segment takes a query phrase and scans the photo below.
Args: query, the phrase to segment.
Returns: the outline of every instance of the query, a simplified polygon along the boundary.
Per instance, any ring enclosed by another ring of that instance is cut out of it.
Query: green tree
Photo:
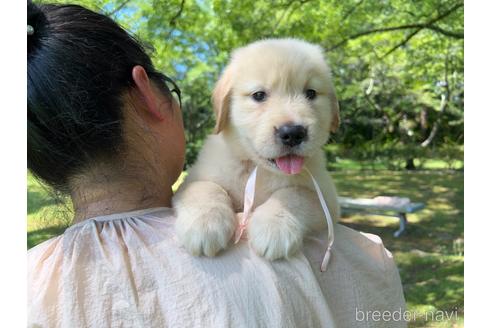
[[[187,162],[193,162],[205,136],[210,132],[213,125],[213,116],[209,97],[212,88],[233,49],[258,39],[273,37],[295,37],[319,44],[326,50],[326,55],[332,67],[342,115],[342,128],[334,137],[347,155],[368,158],[383,156],[399,156],[406,160],[408,169],[414,166],[413,159],[427,152],[434,152],[440,148],[463,144],[464,119],[463,34],[463,2],[454,0],[403,1],[349,0],[345,1],[297,0],[256,1],[248,0],[116,0],[74,1],[110,15],[122,25],[153,46],[153,58],[157,67],[176,79],[183,92],[183,105],[188,143]]]

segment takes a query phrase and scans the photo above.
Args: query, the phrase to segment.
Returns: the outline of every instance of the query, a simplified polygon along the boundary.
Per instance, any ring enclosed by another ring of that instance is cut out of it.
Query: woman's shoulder
[[[118,214],[90,219],[71,226],[61,235],[39,244],[28,251],[28,277],[27,281],[29,312],[29,323],[33,325],[49,326],[54,322],[71,326],[70,322],[83,321],[89,318],[112,325],[115,316],[121,319],[118,323],[128,322],[120,309],[116,308],[106,309],[107,301],[116,307],[126,303],[125,309],[129,307],[128,295],[131,291],[131,286],[145,284],[150,273],[158,269],[162,257],[163,244],[169,244],[172,239],[172,231],[173,217],[171,209],[159,208]],[[91,309],[91,313],[78,312],[73,309]]]
[[[306,241],[304,252],[287,261],[268,262],[256,255],[243,241],[214,258],[196,258],[186,253],[176,240],[173,227],[175,220],[171,211],[156,211],[142,215],[102,218],[73,226],[61,236],[48,241],[29,251],[30,270],[29,295],[31,323],[65,322],[81,322],[92,319],[108,323],[125,322],[134,317],[130,313],[147,313],[148,306],[158,306],[152,315],[145,316],[148,323],[178,325],[186,315],[192,323],[216,326],[230,319],[229,313],[238,314],[235,326],[243,326],[239,315],[246,304],[261,322],[270,322],[277,326],[285,326],[293,322],[317,327],[319,322],[351,322],[357,326],[352,317],[345,317],[353,314],[356,308],[387,309],[392,307],[388,303],[400,306],[402,298],[395,280],[389,281],[369,273],[370,279],[366,277],[370,268],[379,267],[380,260],[364,262],[364,258],[384,246],[377,239],[337,225],[332,259],[327,272],[319,273],[319,266],[326,243],[320,238]],[[279,299],[292,301],[288,302],[271,302],[272,295],[279,295]],[[220,315],[212,314],[216,308],[227,309]],[[73,309],[90,309],[90,311],[77,311]],[[309,316],[299,316],[294,313],[303,313]],[[193,315],[189,313],[189,308],[194,308]],[[267,302],[271,308],[265,309]]]
[[[367,311],[389,311],[396,312],[405,310],[405,302],[399,273],[391,253],[385,247],[381,238],[373,234],[360,232],[340,224],[335,224],[335,240],[329,265],[326,273],[320,273],[319,268],[326,245],[326,233],[309,237],[306,241],[304,252],[312,264],[316,276],[325,295],[330,308],[335,312],[340,323],[353,321],[359,310],[363,309]],[[378,322],[383,327],[402,327],[406,326],[404,322],[392,322]],[[357,322],[352,322],[355,327]]]
[[[392,253],[386,249],[382,240],[379,236],[373,234],[361,232],[345,226],[341,224],[335,224],[335,240],[333,248],[334,252],[339,261],[346,261],[348,265],[357,266],[372,271],[377,270],[381,271],[392,270],[394,265]],[[323,247],[326,243],[326,232],[307,237],[307,239],[305,251],[314,255],[313,250],[319,251],[324,249]],[[318,257],[323,256],[318,254]]]
[[[164,239],[171,237],[174,218],[171,208],[155,208],[92,218],[73,225],[66,229],[62,235],[49,239],[27,251],[29,277],[33,279],[53,278],[53,276],[41,274],[45,270],[56,265],[65,268],[73,260],[78,266],[103,262],[116,254],[127,254],[128,251],[155,244]]]
[[[47,240],[31,248],[27,251],[28,269],[28,275],[39,278],[41,276],[38,274],[33,274],[37,271],[43,266],[44,266],[54,258],[60,250],[60,248],[63,242],[63,235],[60,235]]]
[[[352,257],[357,256],[360,260],[364,260],[364,262],[371,266],[376,266],[382,270],[392,269],[388,266],[393,260],[393,255],[385,246],[382,239],[378,235],[357,231],[345,226],[340,225],[338,228],[339,241],[340,247],[346,254]]]

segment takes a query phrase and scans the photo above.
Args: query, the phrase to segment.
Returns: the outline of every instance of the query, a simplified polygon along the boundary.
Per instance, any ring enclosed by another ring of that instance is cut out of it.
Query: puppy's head
[[[234,52],[230,61],[216,85],[212,97],[216,119],[215,132],[227,131],[228,136],[238,143],[237,147],[245,158],[250,159],[260,165],[278,173],[295,174],[301,171],[305,159],[315,154],[329,138],[329,134],[337,129],[339,122],[339,114],[338,105],[331,79],[331,73],[323,56],[321,48],[303,41],[292,39],[274,39],[255,42]]]

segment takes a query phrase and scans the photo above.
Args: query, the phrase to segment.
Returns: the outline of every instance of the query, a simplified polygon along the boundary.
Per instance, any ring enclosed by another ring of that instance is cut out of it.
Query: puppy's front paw
[[[302,245],[303,235],[303,227],[293,215],[287,211],[269,212],[267,208],[260,206],[254,213],[248,227],[248,238],[251,246],[257,254],[271,260],[287,258],[296,253]]]
[[[178,239],[188,252],[195,256],[205,255],[208,256],[215,256],[221,250],[226,248],[236,228],[237,224],[233,210],[227,207],[217,207],[204,211],[194,211],[195,215],[185,217],[178,215],[176,223],[176,231]]]

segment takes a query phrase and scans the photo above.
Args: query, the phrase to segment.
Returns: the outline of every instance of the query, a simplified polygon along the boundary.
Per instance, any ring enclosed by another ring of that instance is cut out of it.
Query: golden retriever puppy
[[[297,39],[270,39],[256,42],[235,51],[216,86],[212,97],[216,121],[215,134],[208,137],[196,163],[189,171],[189,175],[173,199],[173,205],[177,214],[176,230],[179,241],[193,255],[214,256],[219,251],[227,247],[238,225],[235,212],[242,212],[245,184],[252,170],[258,166],[254,208],[246,231],[250,245],[256,253],[270,260],[289,257],[299,250],[306,233],[326,228],[326,222],[320,204],[309,176],[302,168],[308,168],[320,186],[334,221],[339,215],[336,190],[331,178],[325,168],[326,164],[322,147],[339,124],[339,112],[330,72],[320,47]]]

